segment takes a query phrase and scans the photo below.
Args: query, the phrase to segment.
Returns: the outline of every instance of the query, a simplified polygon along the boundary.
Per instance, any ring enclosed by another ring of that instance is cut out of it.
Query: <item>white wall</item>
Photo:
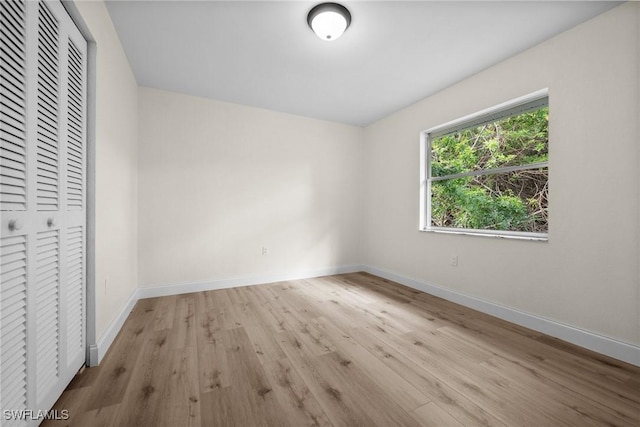
[[[95,166],[95,272],[96,338],[99,340],[124,309],[137,287],[137,168],[138,150],[137,145],[138,131],[137,84],[105,6],[101,1],[77,1],[76,6],[97,45],[96,69]]]
[[[354,127],[147,88],[139,88],[140,155],[139,184],[139,285],[143,287],[238,278],[264,277],[293,272],[301,272],[359,264],[361,207],[363,128]],[[262,246],[268,247],[269,255],[262,256]]]
[[[640,344],[639,210],[640,188],[639,163],[640,73],[639,42],[640,4],[629,2],[378,122],[365,129],[365,186],[363,242],[365,264],[439,286],[629,343]],[[419,135],[420,131],[545,87],[549,87],[550,111],[550,214],[549,243],[514,240],[418,232],[419,192]],[[449,267],[449,258],[455,254],[459,256],[459,267]]]

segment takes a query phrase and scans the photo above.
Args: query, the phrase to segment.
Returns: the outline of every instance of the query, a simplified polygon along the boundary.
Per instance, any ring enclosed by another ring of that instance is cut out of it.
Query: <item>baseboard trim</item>
[[[409,278],[393,272],[364,265],[363,271],[404,285],[421,291],[502,319],[566,341],[588,349],[640,367],[640,347],[635,345],[610,338],[549,319],[497,304],[489,301],[474,297],[430,283]]]
[[[111,322],[96,344],[89,346],[89,366],[97,366],[102,360],[124,324],[135,304],[139,298],[138,294],[139,290],[135,290],[130,296],[120,314],[115,318]]]
[[[496,317],[560,339],[634,365],[640,366],[640,346],[620,341],[552,320],[471,296],[427,282],[412,279],[393,272],[366,265],[347,266],[279,274],[166,285],[140,288],[133,292],[122,311],[110,324],[96,345],[89,345],[89,366],[95,366],[99,364],[115,339],[138,299],[148,298],[196,292],[262,284],[291,280],[297,280],[363,271],[401,284]]]
[[[189,283],[163,285],[138,288],[138,298],[140,299],[196,292],[225,289],[244,286],[248,286],[292,280],[298,280],[338,274],[342,274],[358,272],[363,270],[363,266],[359,265],[353,266],[346,266],[278,274],[214,280]]]

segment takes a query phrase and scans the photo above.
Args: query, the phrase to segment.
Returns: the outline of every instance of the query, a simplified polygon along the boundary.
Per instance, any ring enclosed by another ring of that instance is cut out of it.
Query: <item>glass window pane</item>
[[[431,176],[437,177],[478,170],[493,169],[502,167],[523,165],[548,161],[548,107],[540,109],[444,136],[431,141]]]
[[[431,226],[442,227],[548,233],[548,167],[521,171],[476,176],[432,182],[431,215]]]

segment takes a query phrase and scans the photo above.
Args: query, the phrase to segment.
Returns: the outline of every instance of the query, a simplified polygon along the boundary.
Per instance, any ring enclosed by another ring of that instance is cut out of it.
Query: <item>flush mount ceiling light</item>
[[[322,39],[328,41],[332,41],[338,39],[350,25],[351,19],[351,13],[343,6],[336,3],[321,3],[312,8],[309,13],[307,19],[308,24],[317,36]]]

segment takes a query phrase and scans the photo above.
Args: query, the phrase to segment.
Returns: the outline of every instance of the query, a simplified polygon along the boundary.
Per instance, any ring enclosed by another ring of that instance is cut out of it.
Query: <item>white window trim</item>
[[[538,168],[548,167],[548,162],[526,165],[492,169],[489,173],[485,170],[479,171],[474,171],[441,177],[430,177],[431,163],[431,140],[449,133],[473,127],[478,123],[497,120],[503,117],[515,115],[525,106],[529,107],[538,100],[548,106],[548,87],[477,112],[431,128],[421,132],[420,137],[420,212],[419,231],[463,235],[483,236],[512,239],[540,241],[548,241],[548,233],[518,232],[512,231],[454,228],[431,226],[431,183],[443,180],[471,176]]]

